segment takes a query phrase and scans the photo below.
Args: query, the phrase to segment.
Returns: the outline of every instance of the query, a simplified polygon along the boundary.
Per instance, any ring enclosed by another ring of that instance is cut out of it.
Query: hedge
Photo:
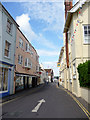
[[[80,64],[82,63],[79,64],[77,69],[79,74],[79,79],[80,85],[81,87],[85,87],[90,88],[90,60],[88,61],[84,62],[86,63]]]

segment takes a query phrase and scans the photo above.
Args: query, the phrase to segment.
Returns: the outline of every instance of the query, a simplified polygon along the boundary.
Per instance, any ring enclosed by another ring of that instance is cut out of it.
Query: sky
[[[59,57],[60,51],[63,46],[63,38],[64,20],[64,0],[29,0],[29,2],[26,1],[28,0],[2,0],[2,3],[4,6],[19,25],[21,30],[27,38],[37,51],[37,52],[39,56],[39,61],[43,66],[45,68],[51,68],[54,70],[54,74],[55,76],[59,75],[59,67],[58,69],[57,64]],[[75,3],[75,0],[74,1]]]

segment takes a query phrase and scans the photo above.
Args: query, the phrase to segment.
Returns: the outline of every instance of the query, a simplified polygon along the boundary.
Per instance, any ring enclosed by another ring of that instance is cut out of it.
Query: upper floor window
[[[84,43],[90,43],[90,25],[84,25]]]
[[[38,63],[38,55],[36,55],[36,60]]]
[[[26,44],[26,51],[29,52],[30,52],[30,46],[27,42]]]
[[[10,20],[8,18],[7,20],[7,32],[10,33],[11,33],[12,29],[12,24]]]
[[[19,42],[19,47],[22,48],[23,48],[23,41],[20,37]]]
[[[32,63],[29,58],[26,58],[25,61],[25,67],[32,68]]]
[[[10,45],[11,45],[7,40],[5,43],[5,49],[4,56],[9,57],[10,57]]]
[[[36,70],[38,73],[39,69],[39,66],[36,66]]]
[[[19,55],[18,56],[18,63],[21,64],[22,64],[23,60],[23,56]]]

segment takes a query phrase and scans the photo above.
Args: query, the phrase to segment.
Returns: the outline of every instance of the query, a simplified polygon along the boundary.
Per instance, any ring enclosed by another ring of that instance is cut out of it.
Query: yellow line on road
[[[32,94],[33,92],[25,94],[24,94],[21,96],[17,96],[19,97],[13,98],[13,99],[0,104],[0,106],[1,106],[8,103],[20,98],[24,97],[26,95]],[[39,89],[40,89],[40,88],[39,87]]]
[[[90,120],[90,114],[89,111],[69,92],[65,88],[60,88],[60,89],[62,89],[66,92],[74,99],[74,101],[76,101],[76,103],[79,105],[80,108],[83,110],[84,113],[86,114],[87,117],[89,118],[89,120]],[[58,87],[59,88],[59,87]]]

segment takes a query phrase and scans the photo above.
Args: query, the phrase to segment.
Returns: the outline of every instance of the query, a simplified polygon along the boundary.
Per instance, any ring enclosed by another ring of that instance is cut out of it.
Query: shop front
[[[32,76],[20,74],[16,74],[15,87],[15,92],[22,90],[27,89],[31,87],[32,87]]]
[[[3,64],[5,65],[1,64],[3,65],[0,64],[0,98],[1,98],[10,94],[10,88],[11,74],[11,70],[10,66]]]

